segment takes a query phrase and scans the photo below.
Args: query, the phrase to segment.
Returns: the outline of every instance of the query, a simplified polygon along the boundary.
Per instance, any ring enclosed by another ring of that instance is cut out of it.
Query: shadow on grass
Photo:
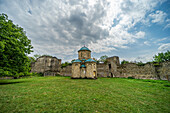
[[[3,81],[5,82],[0,82],[0,85],[6,85],[11,84],[24,83],[25,81],[13,82],[9,82]]]

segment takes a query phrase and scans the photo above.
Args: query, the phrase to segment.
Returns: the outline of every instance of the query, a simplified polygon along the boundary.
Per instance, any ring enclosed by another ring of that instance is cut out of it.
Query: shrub
[[[140,61],[140,62],[137,63],[138,66],[144,66],[146,64],[144,63]]]
[[[128,61],[127,61],[124,60],[120,63],[122,64],[126,64],[130,62]]]
[[[128,77],[128,79],[136,79],[133,77]]]

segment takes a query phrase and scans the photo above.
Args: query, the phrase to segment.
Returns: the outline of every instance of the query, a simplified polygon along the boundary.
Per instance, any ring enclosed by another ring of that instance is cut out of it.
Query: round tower
[[[81,60],[86,59],[84,60],[91,59],[91,52],[88,48],[84,46],[84,47],[81,48],[78,52],[78,58]]]

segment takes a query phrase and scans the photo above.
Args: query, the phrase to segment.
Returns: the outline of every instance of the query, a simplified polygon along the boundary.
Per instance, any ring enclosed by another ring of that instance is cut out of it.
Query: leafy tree
[[[72,65],[72,63],[66,62],[64,63],[63,64],[62,62],[61,67],[65,67],[69,65]]]
[[[96,61],[96,63],[100,63],[98,62],[100,61],[95,58],[92,59]]]
[[[125,60],[121,61],[121,64],[126,64],[130,62],[128,61]]]
[[[42,55],[36,54],[34,56],[35,60],[41,56]]]
[[[168,49],[168,51],[164,53],[162,52],[163,53],[158,53],[158,55],[156,55],[153,57],[155,62],[161,62],[170,61],[170,51]]]
[[[33,57],[27,57],[29,58],[31,63],[36,61],[37,60]]]
[[[22,28],[17,25],[13,24],[12,20],[9,20],[7,15],[5,14],[0,14],[0,76],[13,76],[22,74],[26,74],[29,72],[30,68],[30,60],[27,55],[28,53],[29,55],[32,51],[31,49],[33,48],[31,44],[31,40],[28,39],[26,35],[26,33]]]
[[[106,55],[102,56],[101,56],[99,60],[101,62],[106,62],[106,59],[109,57]]]

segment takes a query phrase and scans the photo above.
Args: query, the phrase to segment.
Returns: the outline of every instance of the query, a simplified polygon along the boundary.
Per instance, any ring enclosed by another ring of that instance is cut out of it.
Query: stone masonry
[[[57,57],[46,56],[43,56],[39,57],[33,64],[32,62],[31,68],[31,72],[42,73],[45,75],[43,76],[54,76],[60,72],[61,68],[61,59],[55,58]]]
[[[46,76],[54,76],[58,74],[65,76],[71,76],[71,78],[88,78],[107,77],[122,77],[126,78],[131,77],[138,79],[153,79],[170,80],[170,62],[164,62],[157,65],[150,63],[140,66],[134,63],[129,63],[121,65],[119,61],[119,57],[115,56],[107,58],[105,63],[96,63],[91,57],[91,51],[86,47],[82,47],[78,52],[78,59],[74,60],[71,65],[61,68],[61,59],[54,57],[47,56],[43,56],[37,59],[36,62],[32,63],[31,70],[31,72],[43,73],[45,77]]]

